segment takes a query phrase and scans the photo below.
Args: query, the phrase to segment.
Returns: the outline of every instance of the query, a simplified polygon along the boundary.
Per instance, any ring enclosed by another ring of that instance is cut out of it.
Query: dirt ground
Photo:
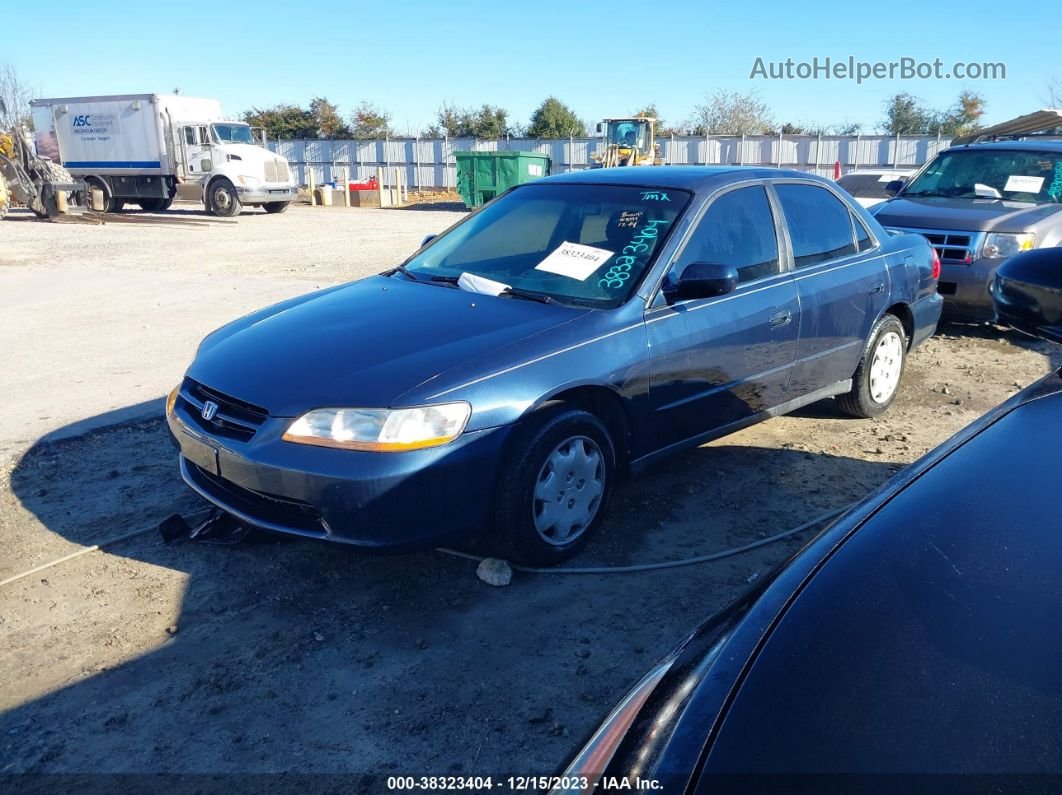
[[[380,792],[388,774],[549,774],[641,674],[703,620],[807,541],[812,533],[721,561],[668,571],[610,575],[516,574],[509,588],[490,588],[475,577],[475,563],[434,552],[381,559],[318,543],[266,539],[229,547],[187,543],[167,547],[154,531],[68,561],[0,589],[0,773],[348,773],[359,777],[351,791]],[[829,400],[678,456],[620,487],[602,531],[572,565],[619,565],[681,558],[747,543],[863,497],[899,469],[1053,367],[1062,365],[1058,350],[990,328],[948,326],[911,357],[900,397],[885,417],[871,421],[844,419]],[[174,452],[158,414],[141,414],[78,435],[14,446],[0,468],[0,580],[62,555],[203,506],[178,480]],[[455,219],[453,213],[295,209],[279,219],[245,215],[228,227],[107,229],[107,251],[91,267],[155,273],[171,268],[282,280],[304,271],[312,251],[314,286],[379,270],[400,256],[424,230]],[[9,270],[38,267],[77,271],[77,261],[56,260],[55,251],[94,250],[101,234],[20,222],[17,242],[0,248],[0,293]],[[179,246],[178,265],[159,265],[161,246]],[[252,256],[238,247],[239,236],[259,241]],[[135,405],[142,394],[129,387],[116,398]],[[140,236],[154,240],[149,249],[127,247]],[[163,317],[144,336],[167,334]]]

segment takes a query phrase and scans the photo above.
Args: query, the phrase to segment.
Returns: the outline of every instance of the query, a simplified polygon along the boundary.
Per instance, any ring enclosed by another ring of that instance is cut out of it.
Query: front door
[[[189,179],[199,181],[205,175],[210,173],[213,168],[213,153],[208,128],[204,125],[186,125],[181,128],[181,133],[185,168]]]
[[[754,184],[725,191],[713,199],[666,277],[672,281],[692,262],[709,262],[736,266],[739,276],[738,288],[728,295],[669,304],[658,300],[645,317],[650,353],[650,400],[653,412],[654,447],[658,449],[726,427],[785,401],[787,384],[795,358],[799,311],[796,288],[779,252],[777,220],[763,184]]]

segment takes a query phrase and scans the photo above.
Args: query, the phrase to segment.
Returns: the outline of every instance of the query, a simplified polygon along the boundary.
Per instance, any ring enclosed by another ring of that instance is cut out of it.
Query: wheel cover
[[[215,189],[214,198],[215,205],[220,209],[227,210],[232,206],[232,198],[227,188],[221,187]]]
[[[535,484],[532,502],[532,514],[536,530],[543,541],[555,546],[567,545],[584,533],[598,514],[605,488],[605,475],[604,458],[597,443],[585,436],[575,436],[567,439],[557,446],[544,462]]]
[[[903,343],[899,333],[890,331],[881,336],[874,350],[869,373],[869,390],[871,398],[877,403],[884,403],[893,397],[899,385],[903,362]]]

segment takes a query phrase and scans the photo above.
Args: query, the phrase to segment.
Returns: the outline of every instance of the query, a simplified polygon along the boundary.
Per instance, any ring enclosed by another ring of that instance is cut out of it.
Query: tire
[[[117,212],[124,203],[118,201],[114,199],[108,186],[101,179],[88,177],[84,179],[86,186],[85,202],[87,207],[91,207],[91,190],[98,189],[102,191],[104,196],[102,213],[110,213]]]
[[[231,181],[225,178],[219,178],[210,184],[207,198],[209,211],[215,216],[224,217],[233,217],[239,215],[242,210],[242,206],[237,192]]]
[[[46,178],[49,182],[58,183],[68,183],[73,182],[73,178],[68,170],[60,165],[50,161],[44,161],[46,168]],[[27,205],[38,218],[45,218],[49,217],[48,208],[44,205],[39,191],[31,203]]]
[[[514,439],[508,460],[501,473],[495,496],[491,542],[497,553],[515,563],[533,566],[550,566],[569,558],[583,546],[602,521],[615,477],[616,461],[614,445],[604,424],[591,413],[562,404],[555,404],[532,414]]]
[[[155,197],[151,198],[141,198],[136,202],[144,212],[163,212],[169,209],[173,202],[173,198],[166,198]]]
[[[874,325],[853,378],[852,391],[836,398],[838,404],[845,413],[858,418],[872,418],[880,415],[890,406],[898,393],[905,365],[908,342],[902,323],[894,315],[886,314]]]
[[[265,212],[272,214],[279,214],[287,211],[290,206],[290,202],[268,202],[261,205]]]

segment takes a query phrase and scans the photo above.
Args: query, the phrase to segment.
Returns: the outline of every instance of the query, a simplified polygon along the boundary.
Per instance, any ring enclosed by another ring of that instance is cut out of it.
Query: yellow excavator
[[[67,170],[58,164],[37,156],[23,131],[17,126],[9,132],[0,131],[0,218],[4,218],[15,199],[26,206],[40,218],[53,218],[57,216],[81,211],[84,206],[85,183],[73,179]],[[6,108],[0,99],[0,112],[6,113]]]
[[[590,157],[594,162],[592,167],[604,167],[654,165],[662,164],[659,145],[655,140],[655,118],[647,117],[622,118],[606,119],[597,125],[597,132],[605,137],[606,147],[603,153],[595,153]]]

